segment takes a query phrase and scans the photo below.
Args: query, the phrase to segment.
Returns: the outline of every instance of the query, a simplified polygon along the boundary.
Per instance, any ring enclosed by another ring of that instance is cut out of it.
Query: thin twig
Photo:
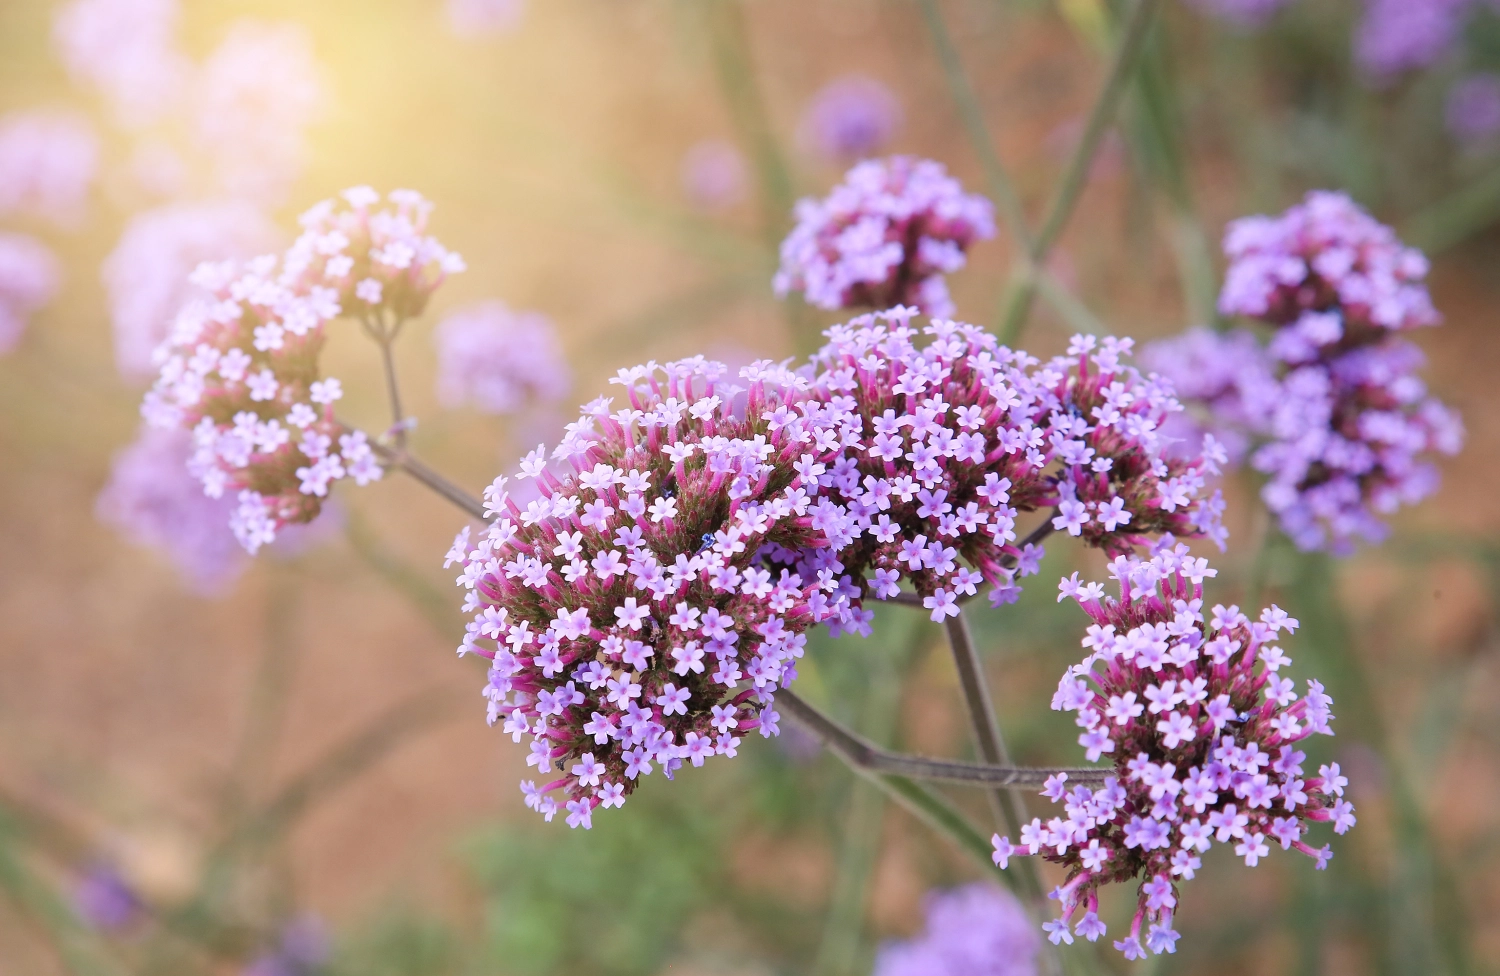
[[[776,695],[777,706],[805,728],[850,766],[866,772],[963,785],[1011,789],[1038,789],[1051,776],[1066,772],[1070,783],[1101,785],[1114,771],[1096,767],[1044,769],[937,759],[892,752],[882,748],[843,726],[789,690],[781,690]]]
[[[489,516],[482,501],[464,490],[413,456],[409,451],[372,440],[370,444],[371,448],[387,465],[402,470],[471,516],[482,521],[488,521]]]
[[[1104,82],[1091,110],[1079,142],[1066,165],[1039,230],[1028,248],[1029,266],[1014,276],[1002,304],[1002,322],[999,334],[1003,344],[1013,346],[1019,339],[1038,288],[1048,284],[1039,280],[1038,273],[1076,206],[1087,176],[1105,132],[1117,113],[1120,101],[1143,47],[1147,31],[1160,0],[1137,0],[1127,19],[1122,37]]]

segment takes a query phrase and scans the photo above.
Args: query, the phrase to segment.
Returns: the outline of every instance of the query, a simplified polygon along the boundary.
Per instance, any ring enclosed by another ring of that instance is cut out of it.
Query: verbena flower
[[[450,409],[467,403],[486,413],[506,414],[556,402],[565,394],[572,380],[552,322],[538,312],[514,312],[501,301],[489,301],[455,311],[441,321],[432,335],[438,352],[437,396]]]
[[[1111,564],[1111,577],[1119,581],[1120,598],[1106,598],[1102,585],[1064,579],[1060,598],[1074,597],[1094,621],[1082,645],[1090,654],[1062,677],[1052,708],[1076,712],[1081,744],[1092,762],[1106,756],[1117,772],[1100,789],[1068,785],[1066,773],[1051,777],[1042,795],[1063,805],[1063,816],[1030,821],[1017,840],[995,836],[995,862],[1004,868],[1012,855],[1038,854],[1067,868],[1067,879],[1051,896],[1060,903],[1061,918],[1045,926],[1053,942],[1071,942],[1075,934],[1094,941],[1107,932],[1098,914],[1098,890],[1106,884],[1139,881],[1137,909],[1126,937],[1114,943],[1128,958],[1174,951],[1177,933],[1171,928],[1183,882],[1193,879],[1204,853],[1217,841],[1254,868],[1276,846],[1305,853],[1324,868],[1332,850],[1313,848],[1304,839],[1312,823],[1328,823],[1340,835],[1356,823],[1352,803],[1342,797],[1347,782],[1335,763],[1309,773],[1297,744],[1314,733],[1331,735],[1331,699],[1319,682],[1309,679],[1301,696],[1285,672],[1291,660],[1276,643],[1281,632],[1293,633],[1298,623],[1273,605],[1253,621],[1235,606],[1205,610],[1202,582],[1217,572],[1179,546],[1162,545],[1147,559],[1119,556]]]
[[[447,562],[463,565],[464,610],[473,616],[459,653],[478,653],[493,660],[488,683],[489,717],[517,740],[531,737],[530,765],[551,778],[521,784],[529,805],[549,819],[563,811],[570,826],[589,826],[596,806],[618,806],[658,764],[667,774],[715,755],[734,756],[741,737],[753,729],[772,736],[778,728],[771,695],[794,679],[808,628],[823,621],[848,621],[851,611],[836,555],[851,539],[852,521],[842,507],[822,494],[816,474],[838,451],[837,433],[822,412],[801,413],[806,381],[766,360],[742,369],[743,389],[724,380],[724,366],[699,358],[620,371],[627,401],[616,410],[608,397],[590,403],[550,456],[572,469],[560,478],[548,470],[544,448],[525,458],[521,474],[540,490],[523,508],[498,478],[485,495],[494,518],[472,543],[467,528],[456,540]]]
[[[57,9],[53,24],[53,41],[61,62],[76,82],[90,86],[106,98],[117,120],[133,128],[152,124],[174,109],[190,88],[191,64],[177,46],[176,36],[180,12],[178,0],[73,0]]]
[[[1445,57],[1458,44],[1466,16],[1473,5],[1473,0],[1367,0],[1363,17],[1354,34],[1354,54],[1359,65],[1375,82],[1384,83],[1407,71],[1428,67]]]
[[[461,260],[424,232],[430,204],[411,191],[393,191],[390,208],[378,208],[380,196],[365,186],[345,191],[342,205],[327,200],[303,216],[304,231],[280,261],[274,255],[253,259],[241,270],[225,264],[200,266],[193,279],[212,296],[183,310],[157,355],[161,373],[143,405],[143,416],[155,427],[192,429],[196,448],[190,466],[212,498],[231,491],[238,502],[230,522],[236,536],[251,554],[274,539],[282,525],[310,522],[321,510],[332,483],[347,477],[363,485],[383,474],[363,433],[348,429],[335,418],[333,404],[343,396],[339,380],[321,376],[318,363],[327,324],[340,315],[397,324],[422,310],[431,292],[449,272],[463,269]]]
[[[943,275],[963,268],[968,248],[976,241],[995,236],[991,203],[981,195],[967,194],[939,163],[902,156],[857,163],[825,199],[802,199],[796,206],[797,225],[781,245],[781,264],[773,283],[778,296],[801,291],[809,303],[827,309],[914,305],[931,315],[951,315],[953,308]]]
[[[878,153],[888,145],[901,121],[901,108],[898,100],[888,87],[878,80],[862,75],[847,75],[829,82],[816,93],[806,107],[799,126],[799,141],[825,159],[846,164]]]
[[[138,214],[129,221],[118,243],[103,264],[102,275],[110,309],[117,367],[127,379],[144,379],[156,372],[155,351],[167,337],[174,317],[192,300],[206,295],[191,284],[191,274],[200,263],[244,259],[271,250],[281,235],[260,209],[241,201],[174,203]]]
[[[84,215],[89,192],[96,175],[100,142],[88,120],[71,112],[41,110],[11,113],[0,120],[0,215],[24,214],[41,217],[64,226],[76,226]]]
[[[1168,450],[1192,455],[1209,433],[1223,446],[1228,466],[1238,466],[1250,452],[1253,432],[1261,428],[1279,396],[1275,363],[1254,333],[1242,329],[1221,333],[1200,326],[1173,337],[1146,343],[1138,357],[1143,366],[1170,382],[1174,393],[1186,408],[1169,416],[1161,427],[1161,434],[1173,442]]]
[[[1436,470],[1421,457],[1430,452],[1456,453],[1464,438],[1458,416],[1429,395],[1416,373],[1423,361],[1419,350],[1395,335],[1440,322],[1425,286],[1427,260],[1340,193],[1311,193],[1304,202],[1278,217],[1250,217],[1232,223],[1226,233],[1225,250],[1231,261],[1219,306],[1223,312],[1256,318],[1274,327],[1266,352],[1278,366],[1275,390],[1254,395],[1261,415],[1222,418],[1247,424],[1265,443],[1250,457],[1254,468],[1270,476],[1261,496],[1301,548],[1348,552],[1356,539],[1380,540],[1388,531],[1380,517],[1429,495],[1437,485]],[[1253,370],[1240,374],[1241,383],[1261,384]],[[1256,406],[1241,396],[1238,406]]]
[[[136,441],[118,453],[113,462],[110,477],[96,501],[96,512],[101,521],[117,529],[133,543],[162,550],[169,557],[185,583],[200,594],[213,595],[224,592],[246,567],[246,556],[227,527],[234,505],[230,499],[205,496],[201,482],[186,469],[193,454],[192,436],[184,431],[146,428]]]
[[[745,196],[747,181],[747,168],[743,155],[733,144],[722,140],[705,140],[692,145],[683,156],[680,171],[680,183],[687,198],[694,206],[706,211],[718,211],[727,209],[741,202]]]
[[[877,952],[872,976],[1034,976],[1037,970],[1035,959],[1042,942],[1015,896],[994,884],[976,883],[946,891],[932,891],[925,899],[926,929],[914,939],[884,944]]]
[[[921,333],[930,338],[920,347],[910,307],[864,316],[828,330],[829,343],[813,358],[818,370],[813,389],[844,448],[836,462],[819,472],[820,483],[857,518],[858,537],[841,556],[852,574],[851,586],[882,599],[895,596],[902,578],[911,582],[936,620],[958,613],[958,600],[987,585],[996,604],[1016,599],[1015,576],[1036,572],[1042,547],[1018,544],[1018,515],[1045,508],[1055,530],[1117,555],[1165,533],[1180,536],[1204,534],[1223,544],[1218,492],[1207,497],[1206,482],[1221,456],[1213,441],[1190,459],[1170,456],[1158,428],[1181,407],[1163,387],[1123,362],[1132,340],[1075,336],[1067,354],[1045,363],[999,345],[993,336],[974,326],[935,318]]]
[[[0,356],[15,348],[25,330],[30,315],[48,303],[56,293],[61,273],[58,262],[49,249],[29,235],[0,232]]]
[[[328,97],[308,31],[296,23],[272,23],[246,19],[233,22],[222,42],[209,54],[198,71],[194,86],[194,136],[212,163],[221,186],[232,194],[278,203],[305,166],[305,130],[325,112]]]
[[[1449,92],[1446,103],[1445,119],[1449,132],[1464,145],[1479,145],[1500,136],[1500,74],[1492,72],[1480,72],[1466,77],[1457,82]]]

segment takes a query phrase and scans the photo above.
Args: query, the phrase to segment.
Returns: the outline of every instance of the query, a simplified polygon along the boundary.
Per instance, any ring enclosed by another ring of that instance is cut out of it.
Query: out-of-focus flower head
[[[1377,83],[1386,83],[1405,72],[1430,66],[1445,57],[1457,44],[1473,0],[1366,0],[1364,15],[1354,34],[1354,50],[1356,61],[1368,76]]]
[[[1428,261],[1342,194],[1318,192],[1278,217],[1249,217],[1231,223],[1224,241],[1230,264],[1220,302],[1222,312],[1257,318],[1276,328],[1266,349],[1277,370],[1277,384],[1261,417],[1224,417],[1228,422],[1252,421],[1250,433],[1267,441],[1250,457],[1254,467],[1270,476],[1261,495],[1293,540],[1304,549],[1327,548],[1347,554],[1357,539],[1378,541],[1388,532],[1380,517],[1429,495],[1437,486],[1436,469],[1419,459],[1426,452],[1456,453],[1464,437],[1459,417],[1428,394],[1416,373],[1423,360],[1417,348],[1397,338],[1396,333],[1440,322],[1425,285]]]
[[[1220,333],[1199,326],[1180,335],[1146,344],[1139,356],[1142,365],[1169,381],[1186,409],[1168,416],[1161,428],[1161,435],[1174,441],[1168,450],[1192,456],[1203,442],[1204,434],[1211,434],[1223,446],[1227,465],[1237,467],[1249,453],[1253,432],[1262,428],[1275,406],[1280,390],[1275,373],[1275,364],[1253,332],[1241,329]]]
[[[137,894],[114,867],[105,863],[98,863],[87,868],[76,881],[72,891],[72,903],[76,914],[83,923],[100,932],[113,933],[127,929],[143,917],[143,904]]]
[[[446,0],[446,14],[450,29],[460,36],[490,35],[512,31],[519,27],[525,12],[526,0]]]
[[[97,516],[135,544],[162,550],[173,563],[186,586],[202,595],[219,595],[226,591],[248,564],[244,553],[227,527],[234,505],[229,499],[205,496],[202,483],[187,470],[193,451],[193,437],[185,431],[144,428],[135,442],[120,451],[114,458],[110,478],[96,501]]]
[[[1042,941],[1014,895],[993,884],[977,883],[950,890],[930,892],[925,900],[926,926],[922,933],[909,941],[887,943],[878,950],[872,976],[1034,976],[1037,970],[1035,959]]]
[[[49,302],[56,292],[61,274],[57,260],[45,246],[30,236],[0,231],[0,355],[14,349],[25,329],[30,315]]]
[[[161,371],[141,410],[153,427],[191,429],[196,447],[189,466],[212,498],[234,491],[238,502],[230,521],[236,537],[253,554],[285,525],[310,522],[320,513],[332,483],[348,476],[363,486],[383,474],[364,433],[346,428],[335,419],[333,404],[344,394],[338,379],[321,377],[318,362],[327,323],[342,315],[395,327],[422,310],[430,294],[449,272],[462,269],[462,260],[424,232],[430,204],[412,191],[394,191],[385,209],[377,192],[361,186],[344,193],[345,207],[326,200],[303,216],[304,231],[279,263],[275,255],[255,258],[240,269],[231,264],[203,265],[192,276],[210,297],[189,304],[177,317],[171,334],[156,355]]]
[[[388,317],[398,321],[421,315],[431,294],[450,274],[466,270],[462,258],[427,233],[427,224],[433,205],[414,190],[391,190],[384,208],[379,194],[367,186],[346,190],[338,200],[325,200],[300,217],[304,232],[287,252],[283,274],[300,289],[333,289],[344,314],[361,319]]]
[[[551,321],[537,312],[514,312],[501,301],[489,301],[453,312],[438,324],[433,336],[438,352],[437,396],[446,407],[454,408],[467,403],[486,413],[507,414],[553,403],[565,395],[572,379]]]
[[[1228,845],[1252,868],[1277,844],[1313,857],[1321,870],[1331,855],[1330,847],[1315,849],[1303,839],[1313,823],[1329,823],[1339,835],[1355,824],[1353,804],[1342,797],[1347,783],[1335,763],[1308,775],[1297,743],[1315,733],[1331,735],[1331,700],[1321,683],[1309,679],[1301,696],[1284,671],[1292,661],[1275,642],[1280,631],[1295,632],[1298,622],[1273,605],[1253,621],[1235,606],[1204,609],[1203,580],[1217,573],[1181,546],[1161,545],[1146,559],[1118,556],[1110,567],[1121,597],[1106,598],[1101,584],[1064,579],[1060,598],[1074,597],[1094,621],[1083,644],[1089,656],[1065,673],[1051,707],[1075,713],[1089,762],[1107,756],[1117,772],[1098,789],[1068,784],[1066,772],[1049,778],[1042,795],[1064,806],[1064,816],[1026,823],[1017,842],[996,835],[994,859],[1001,868],[1016,854],[1040,855],[1067,868],[1067,879],[1051,896],[1060,904],[1061,917],[1043,926],[1053,943],[1072,942],[1075,934],[1093,941],[1107,933],[1098,913],[1098,890],[1106,884],[1139,881],[1137,909],[1126,937],[1113,944],[1129,958],[1174,951],[1178,935],[1172,928],[1182,883],[1192,879],[1213,842]]]
[[[1447,98],[1445,118],[1449,132],[1462,143],[1473,145],[1488,142],[1500,134],[1500,73],[1482,72],[1465,77],[1454,85]]]
[[[71,112],[41,110],[11,113],[0,120],[0,216],[23,214],[41,217],[63,226],[76,226],[83,217],[90,189],[96,174],[99,152],[98,138],[86,119]]]
[[[156,371],[153,355],[170,330],[172,319],[190,300],[203,294],[190,283],[191,273],[200,263],[244,259],[273,248],[280,235],[272,222],[258,208],[237,200],[172,204],[137,214],[127,225],[118,244],[104,263],[102,274],[110,306],[117,365],[123,377],[142,380]]]
[[[62,63],[76,82],[93,87],[106,99],[118,121],[131,128],[149,125],[175,109],[188,88],[193,66],[175,44],[180,13],[178,0],[72,0],[58,9],[53,22],[53,41]]]
[[[913,309],[895,309],[862,317],[827,331],[830,341],[813,359],[819,371],[812,386],[844,447],[837,461],[818,474],[821,487],[856,519],[857,538],[841,555],[861,596],[870,589],[879,600],[897,596],[901,579],[911,582],[935,621],[958,613],[958,601],[988,585],[993,603],[1013,602],[1019,592],[1014,580],[1037,571],[1043,547],[1018,541],[1017,518],[1021,513],[1051,508],[1050,526],[1115,555],[1149,543],[1154,535],[1207,535],[1222,546],[1221,501],[1205,484],[1223,456],[1210,438],[1191,459],[1170,456],[1159,427],[1180,407],[1166,387],[1145,378],[1123,361],[1132,340],[1076,336],[1067,355],[1045,363],[999,345],[995,337],[972,325],[935,319],[923,331],[932,341],[918,348]]]
[[[1288,4],[1291,0],[1193,0],[1194,4],[1207,13],[1241,28],[1252,28],[1262,26],[1279,10]]]
[[[521,783],[527,804],[548,819],[563,811],[570,827],[589,827],[595,807],[621,806],[641,777],[660,765],[668,777],[686,761],[697,767],[713,755],[735,756],[742,735],[757,729],[767,737],[778,731],[771,696],[794,679],[808,628],[825,621],[855,626],[837,555],[853,536],[852,520],[839,504],[821,494],[817,476],[839,447],[823,412],[799,413],[807,382],[782,366],[762,360],[740,371],[744,387],[726,381],[723,365],[699,358],[661,365],[653,363],[619,372],[626,399],[617,410],[611,397],[591,402],[550,456],[572,468],[561,478],[550,471],[542,447],[522,461],[522,485],[540,490],[522,507],[501,477],[485,493],[492,519],[473,541],[467,528],[456,538],[447,563],[463,566],[464,612],[473,616],[460,651],[489,657],[489,716],[516,740],[531,736],[530,764],[551,778]]]
[[[326,109],[327,95],[309,33],[299,24],[242,20],[232,24],[226,36],[201,66],[194,88],[196,138],[211,159],[226,192],[277,202],[302,170],[306,153],[305,131]]]
[[[722,140],[706,140],[691,146],[682,158],[680,178],[684,192],[691,203],[702,210],[715,211],[727,209],[742,201],[745,195],[747,179],[747,168],[743,156],[734,145]]]
[[[847,164],[879,153],[889,144],[900,124],[902,115],[899,101],[887,86],[879,81],[863,75],[848,75],[829,82],[814,95],[805,109],[799,128],[799,141],[827,160]]]
[[[323,925],[314,917],[302,916],[283,925],[275,946],[253,960],[242,972],[242,976],[311,976],[320,971],[329,958],[329,940]]]
[[[914,305],[931,315],[948,316],[954,310],[943,275],[963,268],[967,250],[976,241],[995,236],[992,207],[985,197],[967,193],[937,162],[899,156],[856,164],[826,198],[799,200],[796,209],[797,225],[781,245],[781,266],[773,281],[778,296],[799,290],[811,304],[828,309]]]

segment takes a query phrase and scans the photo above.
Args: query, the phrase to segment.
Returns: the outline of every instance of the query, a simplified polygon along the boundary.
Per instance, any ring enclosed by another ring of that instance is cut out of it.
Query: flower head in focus
[[[883,944],[876,955],[872,976],[1036,976],[1036,955],[1042,941],[1017,899],[1008,891],[993,884],[976,883],[946,891],[933,891],[925,897],[926,929],[914,939]]]
[[[42,217],[62,226],[76,226],[83,217],[90,188],[96,176],[100,142],[87,120],[72,113],[57,111],[13,112],[0,119],[0,215],[25,214]]]
[[[538,312],[514,312],[502,302],[491,301],[454,311],[439,323],[433,336],[438,352],[437,394],[441,403],[451,408],[467,403],[486,413],[506,414],[556,402],[565,394],[572,380],[552,323]]]
[[[589,827],[595,807],[621,806],[642,776],[735,753],[743,734],[776,734],[772,695],[794,678],[808,628],[825,620],[855,627],[837,553],[851,538],[851,520],[841,506],[821,493],[816,474],[838,448],[821,413],[800,414],[806,380],[765,360],[742,369],[743,387],[727,380],[723,365],[699,358],[620,371],[625,403],[602,397],[589,405],[550,456],[572,470],[554,475],[541,447],[522,463],[522,481],[534,480],[538,493],[522,506],[501,477],[485,494],[493,519],[473,541],[465,528],[448,557],[463,566],[464,612],[473,615],[461,651],[490,658],[489,717],[517,740],[531,737],[530,764],[547,778],[521,784],[529,805],[549,819],[563,811],[570,826]]]
[[[58,262],[49,249],[31,236],[0,231],[0,354],[8,353],[16,346],[25,330],[29,316],[49,302],[56,293],[61,273]]]
[[[110,307],[117,367],[127,379],[144,379],[156,371],[155,352],[169,333],[173,318],[192,300],[205,294],[190,283],[193,270],[201,263],[246,259],[273,248],[281,234],[259,208],[239,201],[174,203],[137,214],[131,219],[103,266],[102,275]]]
[[[848,75],[829,82],[815,94],[805,109],[799,128],[799,141],[827,160],[847,164],[876,154],[888,145],[901,121],[901,107],[896,97],[886,85],[872,78],[861,75]]]
[[[1428,452],[1457,453],[1464,432],[1457,415],[1431,396],[1416,374],[1423,361],[1420,352],[1397,334],[1440,322],[1425,285],[1427,260],[1341,193],[1316,192],[1279,217],[1247,217],[1229,225],[1224,244],[1230,263],[1220,301],[1221,311],[1257,319],[1274,328],[1266,348],[1278,380],[1259,417],[1239,416],[1263,443],[1251,456],[1252,466],[1270,477],[1261,495],[1293,540],[1304,549],[1327,548],[1346,554],[1358,538],[1378,542],[1387,532],[1381,517],[1426,496],[1437,487],[1437,471],[1421,457]]]
[[[361,187],[344,192],[344,207],[327,200],[303,216],[304,231],[281,260],[274,255],[254,259],[241,268],[226,264],[200,266],[193,278],[210,295],[180,312],[169,337],[157,353],[161,371],[141,410],[152,426],[192,430],[195,449],[189,466],[212,498],[231,491],[238,502],[230,522],[236,536],[251,554],[274,539],[281,526],[311,522],[322,509],[332,483],[347,477],[362,485],[381,478],[381,468],[364,433],[347,429],[335,417],[333,404],[344,395],[339,380],[321,376],[318,362],[328,323],[343,315],[391,329],[422,310],[432,290],[451,272],[463,269],[462,260],[424,232],[431,205],[412,191],[393,191],[386,209],[376,191]]]
[[[995,236],[991,203],[981,195],[967,194],[938,162],[899,156],[862,162],[853,167],[826,198],[799,200],[796,209],[797,224],[781,246],[781,266],[773,281],[777,295],[801,291],[809,303],[827,309],[913,305],[932,315],[949,315],[954,310],[943,275],[962,269],[972,243]]]
[[[1222,545],[1221,502],[1205,490],[1219,458],[1214,443],[1190,458],[1170,456],[1160,426],[1179,406],[1166,390],[1122,362],[1132,345],[1129,339],[1075,337],[1068,354],[1046,363],[999,345],[993,336],[974,326],[935,318],[922,332],[931,340],[918,347],[913,309],[899,308],[862,317],[828,330],[829,343],[813,358],[818,371],[812,387],[843,448],[836,462],[819,473],[820,484],[856,518],[857,538],[841,556],[858,588],[884,600],[897,595],[901,579],[911,582],[936,621],[958,612],[958,600],[988,585],[993,601],[1014,600],[1016,575],[1035,573],[1042,547],[1018,541],[1018,515],[1051,508],[1050,527],[1113,554],[1131,551],[1159,535],[1208,535]]]
[[[1044,926],[1053,942],[1072,942],[1075,934],[1093,941],[1107,933],[1098,913],[1098,891],[1104,884],[1139,882],[1137,907],[1127,937],[1114,943],[1129,959],[1176,950],[1172,925],[1183,883],[1192,879],[1213,843],[1224,844],[1253,868],[1277,845],[1308,855],[1324,868],[1331,848],[1312,848],[1304,838],[1313,824],[1327,823],[1340,835],[1356,823],[1352,804],[1342,796],[1347,782],[1335,763],[1309,773],[1297,744],[1312,734],[1332,735],[1331,699],[1320,682],[1308,680],[1301,695],[1285,672],[1292,661],[1276,643],[1281,632],[1293,633],[1298,622],[1273,605],[1253,620],[1233,606],[1205,608],[1202,582],[1217,573],[1180,545],[1161,545],[1146,559],[1121,555],[1110,564],[1121,596],[1107,599],[1100,584],[1063,579],[1061,596],[1075,598],[1094,621],[1083,644],[1090,655],[1066,672],[1053,699],[1053,709],[1075,712],[1089,761],[1107,757],[1117,772],[1098,789],[1068,785],[1066,773],[1051,778],[1043,795],[1064,807],[1063,815],[1025,824],[1017,841],[996,835],[994,859],[1003,868],[1010,857],[1028,853],[1067,867],[1067,880],[1051,895],[1060,905],[1061,918]]]

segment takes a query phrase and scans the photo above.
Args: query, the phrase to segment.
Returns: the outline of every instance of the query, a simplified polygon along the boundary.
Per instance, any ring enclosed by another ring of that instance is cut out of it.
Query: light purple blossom
[[[117,367],[127,379],[144,379],[156,371],[153,355],[169,333],[173,319],[192,299],[205,297],[205,292],[191,284],[191,273],[200,263],[244,259],[271,249],[281,236],[271,221],[257,208],[242,201],[176,203],[137,214],[127,225],[117,245],[104,262],[102,275],[110,307]]]
[[[222,42],[204,61],[194,83],[194,131],[198,144],[213,163],[220,184],[228,193],[274,203],[280,202],[293,181],[301,174],[306,157],[305,130],[325,112],[328,98],[308,31],[299,24],[240,20],[232,24]]]
[[[38,216],[67,227],[75,226],[83,219],[89,192],[98,167],[99,143],[92,127],[83,116],[61,111],[40,110],[11,113],[0,120],[0,216],[19,214]]]
[[[1366,0],[1364,15],[1354,34],[1354,54],[1359,66],[1376,82],[1384,83],[1407,71],[1428,67],[1445,57],[1458,42],[1466,17],[1475,0]]]
[[[31,314],[49,302],[57,291],[61,272],[57,260],[45,246],[30,236],[0,231],[0,355],[10,352],[19,342]]]
[[[1042,942],[1015,896],[994,884],[977,883],[950,890],[930,892],[925,899],[926,923],[924,931],[910,940],[883,944],[876,955],[872,976],[1033,976],[1037,972],[1036,957]]]
[[[1161,428],[1162,436],[1174,440],[1169,452],[1194,454],[1206,434],[1211,434],[1224,449],[1227,465],[1237,467],[1250,452],[1252,432],[1260,428],[1275,404],[1279,392],[1274,363],[1257,337],[1246,329],[1220,333],[1199,326],[1177,336],[1148,343],[1140,352],[1141,364],[1167,380],[1186,409],[1168,416]]]
[[[75,912],[86,925],[101,932],[114,933],[128,928],[143,917],[143,906],[139,897],[115,868],[107,864],[100,863],[87,868],[78,879],[72,891],[72,901]]]
[[[466,528],[456,540],[448,562],[461,564],[465,612],[474,615],[460,651],[490,658],[489,718],[517,740],[532,737],[530,765],[557,778],[522,783],[528,805],[548,819],[565,810],[569,826],[589,826],[594,807],[619,804],[657,764],[669,775],[686,761],[698,766],[711,755],[733,756],[741,733],[775,734],[772,694],[794,680],[809,628],[824,621],[853,626],[849,594],[834,579],[837,549],[847,542],[848,515],[819,493],[813,469],[833,459],[832,422],[816,411],[804,417],[794,409],[807,398],[805,378],[766,360],[741,370],[742,385],[725,380],[725,366],[700,358],[619,371],[625,402],[595,399],[550,455],[568,468],[560,476],[549,469],[546,449],[539,448],[522,461],[519,483],[539,490],[524,506],[500,477],[485,494],[487,508],[496,515],[475,542]],[[656,520],[646,513],[665,498],[675,502],[675,516]]]
[[[1500,74],[1482,71],[1459,80],[1450,91],[1447,98],[1445,118],[1449,132],[1462,143],[1470,144],[1482,143],[1500,134]]]
[[[846,164],[877,154],[889,144],[901,122],[902,113],[899,101],[886,85],[870,77],[855,74],[841,77],[828,83],[815,94],[806,107],[799,128],[799,141],[827,160]]]
[[[192,66],[177,46],[176,35],[180,13],[178,0],[71,0],[56,11],[53,24],[53,41],[61,62],[76,82],[90,86],[106,98],[117,120],[129,127],[149,126],[176,108],[189,89]]]
[[[991,203],[981,195],[967,194],[939,163],[901,156],[856,164],[826,198],[799,200],[796,209],[797,225],[781,245],[781,266],[773,281],[778,296],[799,290],[810,304],[827,309],[913,305],[932,315],[947,316],[954,310],[943,275],[963,268],[967,250],[975,241],[995,236]]]
[[[526,0],[446,0],[446,15],[450,29],[456,34],[463,37],[499,34],[512,31],[519,27],[525,12]]]
[[[1192,878],[1212,843],[1228,844],[1252,868],[1271,851],[1268,837],[1325,865],[1329,849],[1316,850],[1302,839],[1312,824],[1328,822],[1339,835],[1354,825],[1353,807],[1338,797],[1338,770],[1325,767],[1318,776],[1306,776],[1298,743],[1314,733],[1331,735],[1331,700],[1321,683],[1309,679],[1301,696],[1283,686],[1277,672],[1290,661],[1274,642],[1298,629],[1298,622],[1273,605],[1253,621],[1236,607],[1216,606],[1205,615],[1203,581],[1217,574],[1204,559],[1192,557],[1185,546],[1161,544],[1145,559],[1120,555],[1109,564],[1121,591],[1118,600],[1069,590],[1092,619],[1085,660],[1065,672],[1052,708],[1074,712],[1091,760],[1107,755],[1116,772],[1099,789],[1050,783],[1048,792],[1065,807],[1065,816],[1024,825],[1018,845],[999,835],[993,840],[997,865],[1021,854],[1037,854],[1068,869],[1067,880],[1054,892],[1064,924],[1081,915],[1078,932],[1093,940],[1106,933],[1098,917],[1098,891],[1102,885],[1139,879],[1138,903],[1127,938],[1114,944],[1131,959],[1149,952],[1174,952],[1176,935],[1170,927],[1181,896],[1181,883]],[[1118,707],[1131,695],[1153,702],[1148,714]]]
[[[451,409],[467,403],[486,413],[507,414],[554,403],[564,396],[572,379],[552,323],[538,312],[514,312],[500,301],[489,301],[453,312],[439,323],[433,335],[438,355],[437,394],[440,402]]]
[[[725,210],[741,202],[745,197],[747,182],[747,167],[742,153],[731,143],[721,140],[705,140],[692,145],[683,156],[680,172],[680,181],[686,197],[695,207],[707,211]]]

